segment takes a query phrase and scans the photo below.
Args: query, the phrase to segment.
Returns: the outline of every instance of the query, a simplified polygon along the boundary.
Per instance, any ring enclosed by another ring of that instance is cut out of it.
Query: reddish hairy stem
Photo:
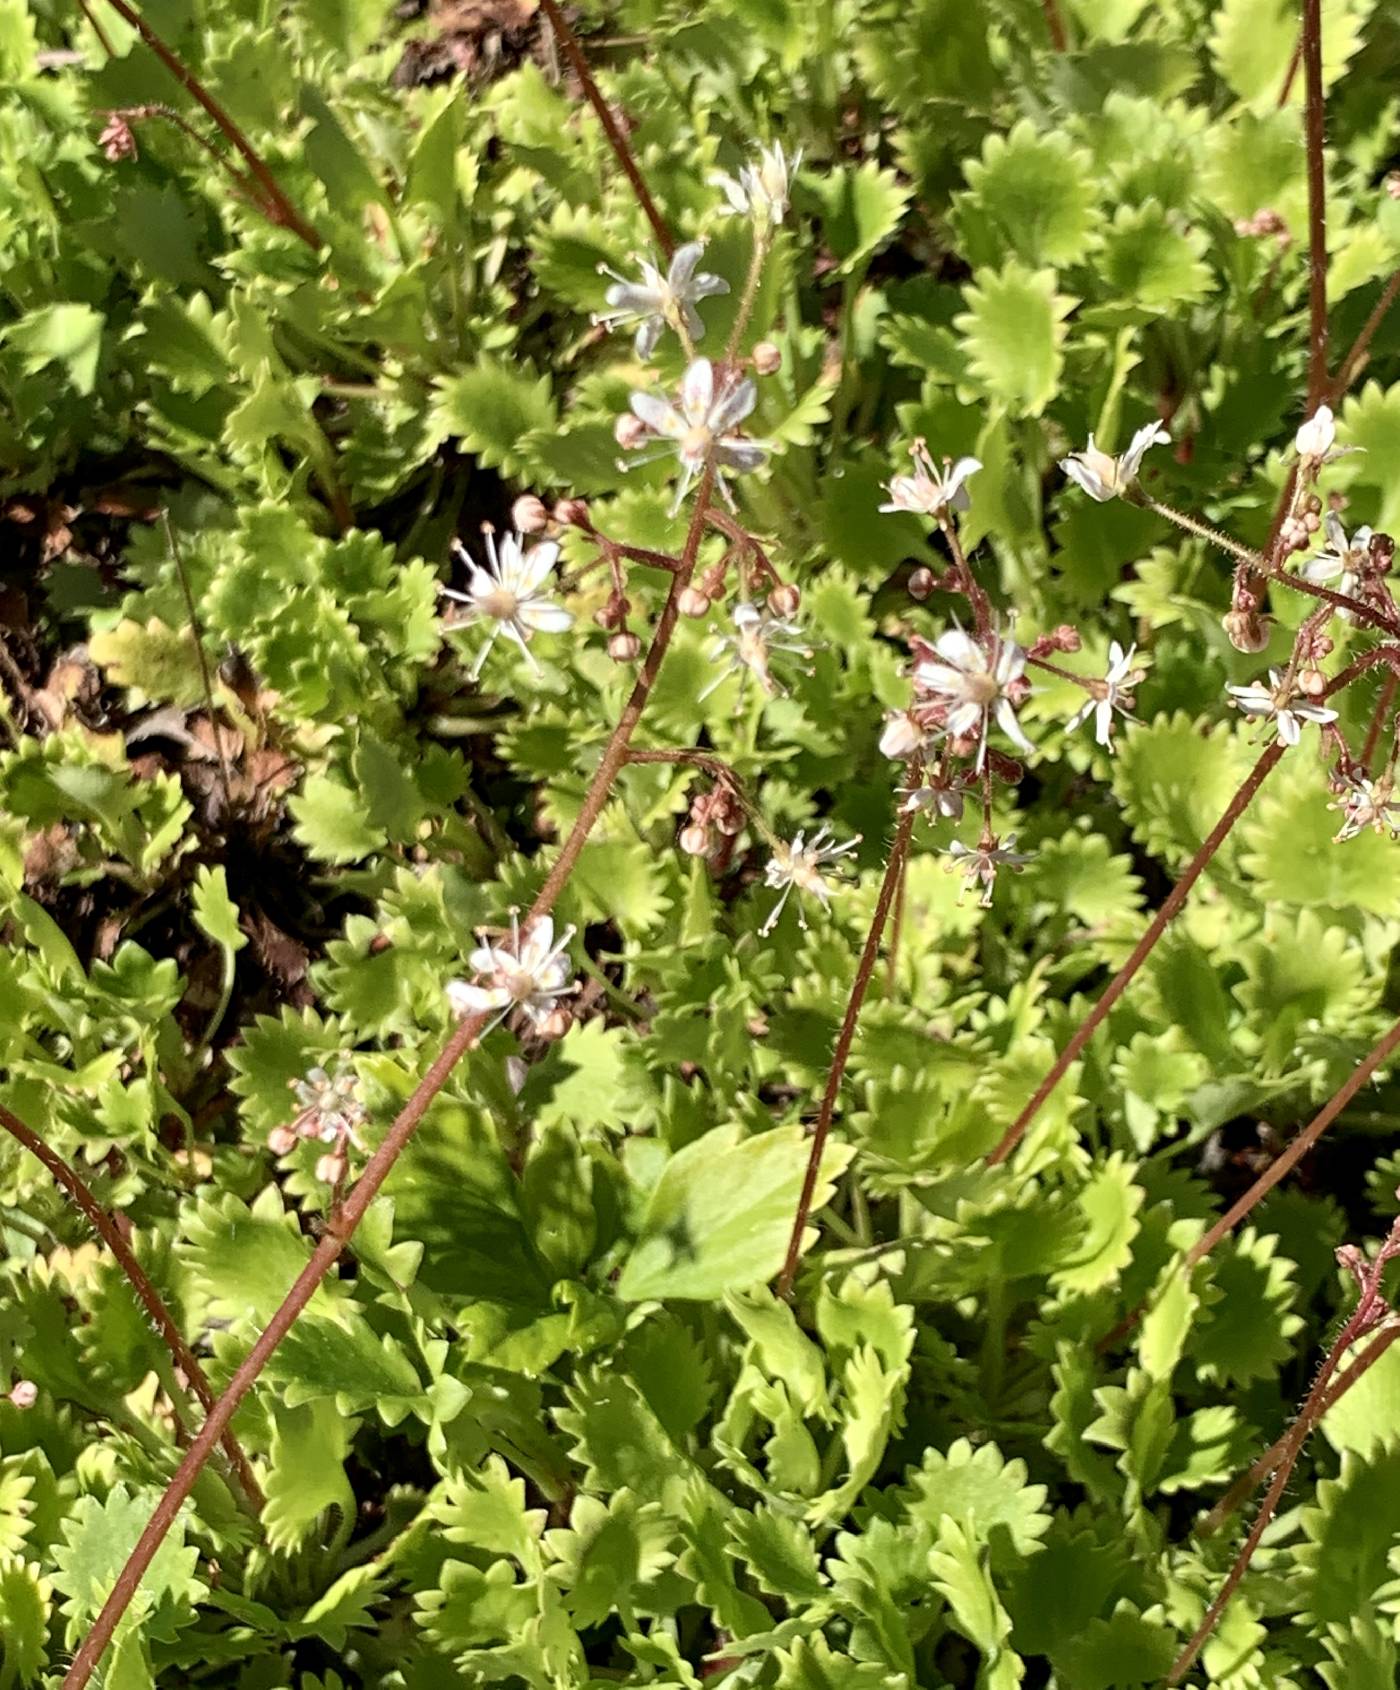
[[[1332,384],[1332,398],[1338,398],[1348,390],[1359,371],[1369,351],[1370,346],[1384,319],[1400,294],[1400,269],[1391,277],[1344,359]]]
[[[801,1252],[802,1237],[812,1208],[822,1155],[829,1135],[837,1099],[845,1073],[858,1019],[874,971],[886,919],[902,878],[916,816],[911,810],[901,815],[846,1008],[813,1133],[806,1170],[784,1264],[777,1283],[779,1297],[790,1297]]]
[[[1184,903],[1194,885],[1282,755],[1285,746],[1276,741],[1266,749],[1188,865],[1130,955],[1066,1045],[1039,1086],[987,1160],[990,1166],[999,1164],[1012,1153],[1040,1109],[1126,989]]]
[[[1328,342],[1326,216],[1326,175],[1324,145],[1325,106],[1322,81],[1321,0],[1302,0],[1301,55],[1305,87],[1305,122],[1309,215],[1309,333],[1308,412],[1325,399],[1329,391],[1327,363]]]
[[[1286,1453],[1295,1428],[1291,1427],[1240,1477],[1202,1520],[1196,1530],[1197,1537],[1211,1536],[1275,1468]],[[1320,1422],[1337,1402],[1377,1362],[1400,1336],[1400,1322],[1383,1327],[1368,1347],[1357,1356],[1327,1390],[1317,1406],[1315,1422]]]
[[[159,1292],[146,1274],[114,1220],[76,1170],[8,1108],[0,1104],[0,1125],[41,1163],[91,1225],[116,1260],[177,1365],[207,1413],[214,1408],[215,1398],[209,1382]],[[256,1513],[262,1510],[264,1498],[248,1458],[230,1430],[221,1441],[246,1497]]]
[[[321,237],[296,209],[267,166],[229,114],[171,48],[126,0],[108,0],[108,4],[136,31],[174,77],[200,105],[244,160],[251,175],[262,190],[265,200],[259,209],[276,225],[287,228],[317,252],[323,245]]]
[[[1369,1052],[1305,1128],[1298,1135],[1225,1214],[1182,1256],[1181,1271],[1187,1274],[1215,1248],[1299,1162],[1400,1044],[1400,1021],[1396,1022]],[[1148,1300],[1144,1298],[1102,1342],[1099,1349],[1109,1348],[1133,1330],[1148,1307]]]
[[[88,1682],[148,1567],[193,1487],[214,1446],[271,1357],[336,1262],[451,1072],[480,1035],[488,1017],[481,1014],[464,1018],[430,1066],[328,1225],[305,1267],[209,1413],[123,1567],[108,1598],[62,1681],[62,1690],[81,1690]],[[693,572],[705,526],[705,507],[713,484],[714,468],[708,465],[700,480],[694,514],[648,652],[593,777],[573,827],[526,917],[527,922],[551,911],[610,792],[663,661],[679,616],[678,601]]]
[[[556,0],[541,0],[553,31],[582,87],[586,97],[600,120],[615,157],[627,178],[663,253],[669,260],[675,249],[675,243],[668,226],[659,211],[641,174],[628,140],[594,80],[580,45]]]
[[[1058,0],[1043,0],[1043,8],[1052,48],[1057,53],[1063,54],[1068,51],[1068,37]]]
[[[1370,772],[1384,722],[1394,702],[1397,686],[1397,674],[1393,669],[1385,678],[1369,725],[1360,760],[1366,771]]]
[[[1239,1585],[1274,1514],[1310,1430],[1318,1418],[1332,1378],[1345,1352],[1373,1320],[1382,1273],[1388,1257],[1384,1245],[1366,1276],[1355,1310],[1339,1332],[1295,1421],[1283,1439],[1278,1466],[1258,1514],[1233,1565],[1195,1632],[1179,1655],[1165,1681],[1169,1687],[1179,1684],[1208,1640],[1234,1592]]]

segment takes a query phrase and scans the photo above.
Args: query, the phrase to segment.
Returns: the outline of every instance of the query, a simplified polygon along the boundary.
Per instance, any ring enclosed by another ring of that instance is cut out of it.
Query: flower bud
[[[286,1156],[294,1149],[298,1141],[298,1134],[291,1125],[281,1125],[271,1130],[267,1139],[267,1148],[278,1157]]]
[[[572,1011],[563,1005],[558,1005],[538,1024],[537,1030],[540,1037],[547,1040],[555,1040],[563,1037],[573,1024],[574,1018]]]
[[[630,412],[625,412],[618,415],[614,424],[614,438],[619,447],[627,451],[635,450],[644,443],[648,434],[647,428],[640,418]]]
[[[711,600],[705,592],[693,584],[685,588],[679,597],[678,606],[679,613],[684,616],[694,618],[704,617],[711,608]]]
[[[935,586],[935,578],[931,569],[921,566],[913,571],[908,582],[908,591],[915,600],[921,602],[928,598]]]
[[[318,1180],[333,1186],[340,1184],[345,1177],[348,1167],[348,1160],[343,1152],[336,1150],[319,1157],[315,1166],[315,1176]]]
[[[678,841],[679,847],[684,853],[698,857],[708,856],[711,848],[711,842],[708,829],[701,824],[691,823],[681,830]]]
[[[782,354],[780,348],[773,342],[765,340],[754,345],[752,356],[753,366],[756,373],[761,376],[772,375],[782,366]]]
[[[608,655],[616,662],[634,662],[640,653],[641,643],[637,635],[629,631],[622,631],[613,635],[607,644]]]
[[[34,1406],[38,1396],[38,1386],[30,1379],[21,1379],[16,1383],[8,1394],[8,1399],[16,1409],[26,1410]]]
[[[776,617],[790,618],[796,614],[800,606],[801,600],[800,589],[793,583],[780,583],[769,593],[767,601],[769,608]]]
[[[566,526],[578,526],[590,531],[592,526],[587,502],[579,498],[565,498],[558,501],[554,507],[553,516],[555,521]]]
[[[1372,535],[1368,550],[1368,564],[1378,575],[1388,572],[1393,562],[1395,550],[1395,540],[1387,533],[1377,532]]]
[[[1302,669],[1298,677],[1298,684],[1300,691],[1310,697],[1319,698],[1326,692],[1327,684],[1326,677],[1318,670],[1314,668]]]
[[[1269,643],[1269,635],[1263,619],[1257,611],[1246,609],[1234,609],[1222,619],[1222,624],[1232,645],[1241,652],[1256,653],[1263,651]]]
[[[511,516],[513,526],[520,534],[534,534],[544,530],[549,520],[549,513],[543,501],[534,494],[526,494],[517,498],[512,505]]]
[[[594,613],[593,619],[596,625],[606,630],[616,630],[624,621],[631,607],[629,599],[615,593]]]
[[[1321,521],[1317,511],[1307,510],[1304,514],[1302,520],[1304,529],[1309,536],[1317,533],[1321,526]]]

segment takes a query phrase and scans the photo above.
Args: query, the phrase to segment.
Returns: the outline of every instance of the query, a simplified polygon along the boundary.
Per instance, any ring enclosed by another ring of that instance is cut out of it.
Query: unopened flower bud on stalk
[[[605,630],[614,630],[621,626],[631,608],[630,601],[625,597],[614,593],[594,614],[593,619],[596,625]]]
[[[702,825],[692,822],[681,830],[678,841],[680,849],[687,854],[698,857],[707,856],[711,849],[711,841],[708,829]]]
[[[267,1138],[267,1145],[274,1155],[281,1157],[290,1153],[298,1142],[298,1135],[294,1128],[288,1125],[281,1125],[272,1129]]]
[[[342,1151],[332,1151],[318,1158],[315,1168],[315,1175],[317,1179],[332,1186],[337,1185],[344,1179],[348,1168],[348,1160]]]
[[[590,531],[592,527],[588,504],[585,500],[575,497],[566,497],[556,502],[553,512],[554,520],[562,525],[579,527]]]
[[[512,507],[511,517],[514,528],[522,534],[531,534],[543,531],[549,522],[549,512],[543,501],[537,495],[527,494],[517,498]]]
[[[782,363],[782,354],[780,348],[773,342],[765,340],[754,345],[752,356],[753,366],[757,375],[766,376],[777,372]]]
[[[1256,609],[1232,609],[1222,620],[1222,624],[1233,647],[1242,652],[1254,654],[1263,651],[1268,646],[1270,638],[1264,619]]]
[[[935,577],[933,571],[921,565],[913,571],[908,582],[908,591],[915,600],[921,602],[927,599],[935,588]]]
[[[775,617],[790,618],[796,615],[800,607],[801,601],[800,589],[793,583],[780,583],[770,591],[767,601],[768,606]]]
[[[619,447],[627,451],[635,450],[645,442],[649,433],[646,424],[638,417],[630,412],[618,414],[613,427],[614,438]]]
[[[556,1040],[562,1038],[573,1025],[574,1017],[571,1009],[563,1005],[557,1005],[538,1025],[537,1030],[539,1037],[548,1040]]]
[[[622,631],[613,635],[607,644],[608,655],[616,662],[634,662],[641,651],[641,642],[637,635],[629,631]]]
[[[678,610],[681,615],[692,618],[703,618],[711,608],[711,601],[707,593],[691,584],[683,590],[678,601]]]
[[[31,1379],[21,1379],[12,1388],[7,1398],[16,1409],[26,1410],[34,1406],[38,1396],[38,1387]]]

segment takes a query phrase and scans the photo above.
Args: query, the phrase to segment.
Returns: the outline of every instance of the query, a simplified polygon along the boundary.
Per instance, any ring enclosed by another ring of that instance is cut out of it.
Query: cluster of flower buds
[[[1294,509],[1287,515],[1280,528],[1278,541],[1281,557],[1306,550],[1322,525],[1322,500],[1314,491],[1304,495],[1295,502]]]
[[[268,1148],[279,1157],[288,1155],[301,1141],[315,1141],[331,1147],[317,1160],[315,1177],[333,1186],[340,1186],[348,1169],[348,1146],[360,1146],[358,1131],[368,1115],[358,1096],[359,1079],[344,1056],[330,1070],[317,1065],[300,1078],[289,1083],[301,1110],[291,1123],[275,1127],[268,1137]]]
[[[594,614],[595,623],[610,634],[607,648],[609,656],[616,662],[627,663],[635,661],[641,651],[641,642],[638,636],[628,628],[627,619],[632,607],[631,602],[621,590],[615,587],[605,602]]]
[[[1235,233],[1243,238],[1254,239],[1276,238],[1281,246],[1288,244],[1292,238],[1286,222],[1276,210],[1266,207],[1258,210],[1250,216],[1236,218],[1234,222]]]
[[[719,845],[738,836],[745,826],[746,818],[742,803],[733,789],[724,781],[712,789],[696,795],[692,802],[687,823],[681,830],[678,841],[682,851],[690,855],[703,858],[710,857]]]

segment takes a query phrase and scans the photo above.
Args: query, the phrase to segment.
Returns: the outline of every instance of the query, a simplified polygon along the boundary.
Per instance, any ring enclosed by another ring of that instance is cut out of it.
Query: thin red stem
[[[8,1108],[0,1104],[0,1125],[40,1162],[91,1225],[116,1260],[185,1379],[208,1414],[216,1402],[211,1386],[162,1297],[139,1263],[115,1221],[74,1168]],[[254,1512],[260,1512],[265,1500],[248,1458],[231,1431],[225,1431],[221,1444]]]
[[[266,164],[228,113],[173,50],[126,0],[106,0],[135,31],[171,73],[205,111],[246,163],[250,173],[262,190],[265,200],[260,208],[270,221],[288,229],[317,252],[324,244],[319,234],[301,215],[280,186]]]
[[[1263,1535],[1274,1516],[1306,1438],[1320,1414],[1330,1382],[1348,1348],[1370,1326],[1374,1326],[1382,1273],[1389,1257],[1388,1247],[1383,1246],[1365,1277],[1355,1310],[1339,1332],[1289,1433],[1285,1436],[1278,1466],[1258,1514],[1233,1565],[1195,1632],[1179,1655],[1165,1681],[1168,1686],[1177,1685],[1192,1666],[1246,1572]]]
[[[1390,278],[1363,326],[1342,362],[1332,386],[1332,398],[1337,399],[1348,390],[1366,359],[1370,346],[1384,319],[1400,294],[1400,270],[1397,270]]]
[[[1040,1109],[1122,995],[1184,903],[1195,884],[1286,749],[1277,740],[1266,749],[1188,865],[1130,955],[1073,1035],[1024,1108],[987,1159],[990,1165],[1000,1164],[1012,1153]]]
[[[811,1142],[808,1160],[784,1264],[777,1283],[778,1294],[784,1298],[790,1297],[801,1253],[803,1235],[810,1216],[821,1163],[860,1014],[875,966],[886,921],[902,876],[912,837],[915,813],[908,811],[901,815],[839,1033]]]
[[[1385,678],[1369,725],[1360,760],[1363,767],[1370,772],[1384,724],[1394,702],[1398,681],[1397,673],[1393,669]]]
[[[1278,109],[1286,106],[1291,96],[1293,87],[1301,61],[1302,53],[1302,32],[1295,43],[1283,80],[1277,102]]]
[[[1062,54],[1068,52],[1068,36],[1058,0],[1043,0],[1043,8],[1052,48],[1057,53]]]
[[[1230,1488],[1198,1525],[1196,1535],[1201,1538],[1212,1535],[1276,1467],[1286,1454],[1291,1440],[1296,1435],[1292,1425]],[[1328,1388],[1317,1407],[1315,1419],[1319,1423],[1331,1409],[1386,1352],[1400,1337],[1400,1321],[1384,1327],[1365,1350],[1360,1353]]]
[[[1303,0],[1301,50],[1305,87],[1305,134],[1307,165],[1309,223],[1309,327],[1308,414],[1328,396],[1329,384],[1327,363],[1328,343],[1326,213],[1326,172],[1324,146],[1325,105],[1322,79],[1321,0]]]
[[[625,174],[663,253],[669,258],[675,250],[674,238],[661,215],[641,174],[627,137],[597,86],[579,43],[556,0],[541,0],[555,35],[565,53],[586,97],[600,120],[617,162]]]

